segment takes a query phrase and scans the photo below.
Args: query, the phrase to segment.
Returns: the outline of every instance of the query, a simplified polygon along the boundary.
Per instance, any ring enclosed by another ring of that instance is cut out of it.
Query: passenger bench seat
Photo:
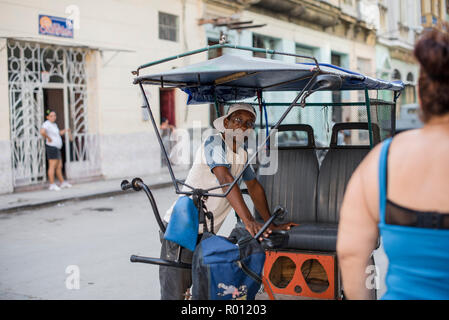
[[[337,146],[338,131],[342,130],[359,129],[364,129],[368,130],[368,124],[364,123],[342,123],[334,126],[331,141],[330,148],[323,161],[319,173],[317,188],[317,214],[315,223],[308,223],[292,228],[288,233],[288,242],[284,248],[316,251],[335,252],[336,248],[339,214],[345,190],[350,178],[357,167],[370,150],[370,146]],[[373,124],[374,138],[375,143],[380,141],[378,125]]]

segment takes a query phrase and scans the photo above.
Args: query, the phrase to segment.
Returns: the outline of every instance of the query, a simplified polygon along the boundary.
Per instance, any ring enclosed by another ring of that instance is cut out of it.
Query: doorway
[[[176,125],[175,108],[175,90],[173,89],[160,89],[160,119],[162,120],[163,118],[168,119],[169,124],[174,126]]]
[[[14,188],[43,183],[47,180],[46,165],[45,142],[40,133],[40,128],[45,120],[44,113],[47,106],[56,110],[59,129],[70,128],[73,142],[69,143],[69,136],[64,139],[66,151],[62,153],[64,160],[64,167],[65,175],[69,180],[99,176],[101,174],[98,133],[88,127],[87,91],[87,60],[95,52],[89,49],[13,40],[7,40],[8,61],[8,80],[10,119],[11,158],[13,181]]]
[[[8,56],[8,82],[9,96],[11,151],[11,163],[14,188],[44,183],[47,179],[46,167],[45,142],[40,133],[40,128],[45,120],[44,116],[47,105],[57,111],[57,118],[59,129],[71,127],[71,135],[74,141],[69,143],[69,136],[64,139],[66,151],[62,153],[64,158],[65,174],[68,180],[95,177],[101,174],[98,133],[88,128],[87,92],[87,67],[88,57],[95,53],[91,49],[52,45],[28,41],[8,40],[7,44]]]
[[[70,127],[65,123],[64,93],[64,89],[60,88],[43,88],[43,101],[44,109],[43,107],[44,114],[44,118],[46,121],[46,111],[49,109],[56,112],[57,117],[55,122],[60,130]],[[66,177],[66,148],[66,139],[62,136],[63,145],[61,150],[62,162],[62,172],[64,177]],[[48,159],[47,157],[45,169],[47,173],[48,167]]]

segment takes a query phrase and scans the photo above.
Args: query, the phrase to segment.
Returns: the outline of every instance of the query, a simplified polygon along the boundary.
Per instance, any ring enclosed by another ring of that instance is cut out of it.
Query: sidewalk
[[[126,179],[131,182],[134,177],[124,177],[120,179],[102,180],[77,184],[73,183],[71,188],[58,191],[49,191],[48,189],[33,191],[22,192],[0,195],[0,213],[14,212],[29,209],[52,205],[72,200],[82,200],[100,197],[105,197],[120,194],[127,192],[133,192],[132,190],[124,191],[120,190],[120,184],[122,180]],[[161,188],[173,185],[167,169],[165,168],[164,172],[147,176],[139,177],[151,188]],[[177,179],[184,180],[188,174],[188,170],[175,170],[175,175]]]

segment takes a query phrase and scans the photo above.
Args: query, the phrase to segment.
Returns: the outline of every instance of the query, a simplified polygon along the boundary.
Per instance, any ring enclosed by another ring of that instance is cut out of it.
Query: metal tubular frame
[[[371,118],[371,104],[368,90],[366,88],[365,91],[365,100],[367,112],[368,127],[369,135],[370,147],[372,150],[373,146],[373,136]]]
[[[144,98],[145,106],[148,110],[152,125],[157,137],[158,142],[166,160],[171,179],[175,188],[177,194],[192,196],[200,214],[200,223],[203,222],[206,229],[207,227],[204,218],[203,208],[204,204],[203,201],[208,197],[226,197],[238,181],[242,176],[244,171],[259,153],[264,148],[271,137],[277,130],[292,108],[300,106],[366,106],[368,117],[370,141],[371,149],[373,146],[373,139],[370,109],[371,103],[367,89],[365,89],[365,102],[349,103],[307,103],[301,100],[300,105],[298,102],[301,98],[304,100],[308,95],[308,90],[315,84],[314,82],[321,70],[317,61],[314,57],[310,57],[255,48],[235,46],[227,44],[219,44],[160,60],[140,66],[133,74],[138,75],[141,69],[179,58],[218,48],[229,48],[274,54],[293,56],[312,59],[316,63],[316,68],[312,69],[313,73],[306,85],[297,95],[291,103],[265,103],[266,106],[288,106],[280,118],[272,128],[264,140],[259,144],[255,153],[250,157],[239,175],[235,178],[233,182],[221,185],[204,190],[195,188],[177,179],[176,178],[166,150],[164,146],[149,102],[143,87],[143,83],[148,83],[144,79],[134,82],[138,83]],[[152,206],[155,217],[162,232],[165,232],[165,227],[159,214],[156,203],[150,190],[140,179],[135,178],[131,184],[126,181],[122,182],[122,189],[125,190],[132,187],[137,191],[144,190]],[[181,246],[176,261],[170,261],[162,259],[132,255],[129,261],[186,269],[191,269],[191,264],[181,262],[181,251]],[[395,112],[396,101],[400,94],[394,93],[394,103],[382,101],[373,101],[373,105],[377,103],[389,104],[393,105],[392,112]],[[223,194],[209,193],[211,191],[225,187],[229,187]],[[277,216],[276,209],[269,221],[267,221],[262,229],[266,228],[273,220]],[[265,88],[257,88],[259,100],[257,104],[260,105],[262,100],[262,92]],[[187,187],[191,191],[180,191],[178,184]],[[217,99],[215,97],[215,105],[217,113],[219,112]],[[161,77],[160,85],[164,87],[164,82]],[[261,129],[263,124],[263,117],[261,113]],[[198,74],[198,82],[200,82],[200,77]]]
[[[250,157],[239,175],[235,178],[233,182],[204,190],[198,190],[177,179],[174,174],[167,152],[164,146],[149,103],[141,82],[139,83],[151,120],[154,129],[160,146],[163,151],[164,156],[167,161],[167,166],[177,194],[190,195],[196,194],[201,191],[201,196],[206,197],[226,197],[243,174],[244,171],[264,147],[272,135],[295,105],[297,105],[297,102],[312,85],[319,73],[317,69],[306,85],[296,97],[274,126],[271,128],[270,133],[258,147],[255,153]],[[209,191],[226,187],[229,186],[225,193],[221,194],[213,193],[209,193]],[[181,184],[193,190],[191,191],[181,191],[177,184]]]
[[[248,47],[226,44],[217,44],[166,58],[145,64],[138,67],[137,70],[132,72],[135,75],[139,75],[140,70],[169,61],[215,49],[226,48],[281,55],[305,58],[313,60],[316,66],[312,71],[314,72],[307,83],[291,103],[266,103],[267,106],[282,105],[288,107],[277,122],[271,129],[269,135],[267,135],[264,141],[260,143],[256,151],[248,160],[243,169],[233,182],[204,190],[199,190],[182,182],[175,177],[167,152],[164,146],[146,94],[143,88],[143,83],[148,83],[145,79],[135,80],[135,83],[138,84],[144,97],[145,106],[148,110],[152,124],[158,140],[161,149],[167,162],[169,173],[175,188],[176,194],[181,194],[190,196],[194,195],[202,197],[226,197],[241,177],[244,171],[264,147],[279,126],[293,107],[316,106],[366,106],[368,118],[370,145],[373,149],[373,140],[370,109],[371,103],[367,89],[365,89],[365,102],[339,103],[311,103],[303,104],[298,102],[313,85],[314,81],[321,71],[317,60],[313,57],[281,52],[272,50]],[[229,187],[223,194],[209,193],[210,191],[225,187]],[[192,190],[190,191],[180,191],[178,183]],[[394,93],[394,103],[386,102],[395,106],[396,101],[400,94]],[[163,78],[159,84],[163,85]],[[264,89],[259,87],[259,91]],[[217,100],[215,104],[217,108]]]
[[[242,50],[256,52],[270,54],[275,54],[309,59],[313,60],[319,71],[319,64],[315,57],[306,56],[288,53],[281,52],[269,49],[265,49],[234,45],[228,44],[217,44],[215,45],[209,46],[199,49],[173,56],[162,59],[139,66],[135,71],[132,71],[132,74],[138,76],[141,69],[144,69],[155,65],[174,60],[180,58],[196,54],[215,49],[225,48]]]

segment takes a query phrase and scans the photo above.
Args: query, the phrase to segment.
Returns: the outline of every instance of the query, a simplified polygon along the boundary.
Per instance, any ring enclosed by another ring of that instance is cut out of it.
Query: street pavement
[[[20,210],[12,213],[0,213],[0,299],[160,299],[160,291],[157,266],[145,264],[131,263],[128,258],[133,254],[158,257],[160,248],[158,228],[148,201],[143,192],[131,192],[120,195],[77,201],[66,201],[49,207]],[[177,197],[171,186],[152,190],[162,216]],[[386,268],[386,258],[381,248],[375,252],[376,264],[379,268],[381,279],[380,296],[384,291],[383,280]],[[219,233],[227,236],[235,224],[235,215],[230,213]],[[76,278],[79,274],[79,289]]]
[[[160,246],[158,228],[148,201],[143,192],[135,192],[111,197],[68,202],[45,208],[0,214],[0,299],[160,299],[160,291],[157,266],[145,264],[132,263],[128,260],[132,254],[155,257],[159,256]],[[177,197],[172,187],[160,189],[154,189],[153,193],[162,216]],[[235,223],[234,215],[230,215],[220,233],[229,232]],[[79,290],[69,278],[76,274],[73,270],[79,270],[80,280]]]

